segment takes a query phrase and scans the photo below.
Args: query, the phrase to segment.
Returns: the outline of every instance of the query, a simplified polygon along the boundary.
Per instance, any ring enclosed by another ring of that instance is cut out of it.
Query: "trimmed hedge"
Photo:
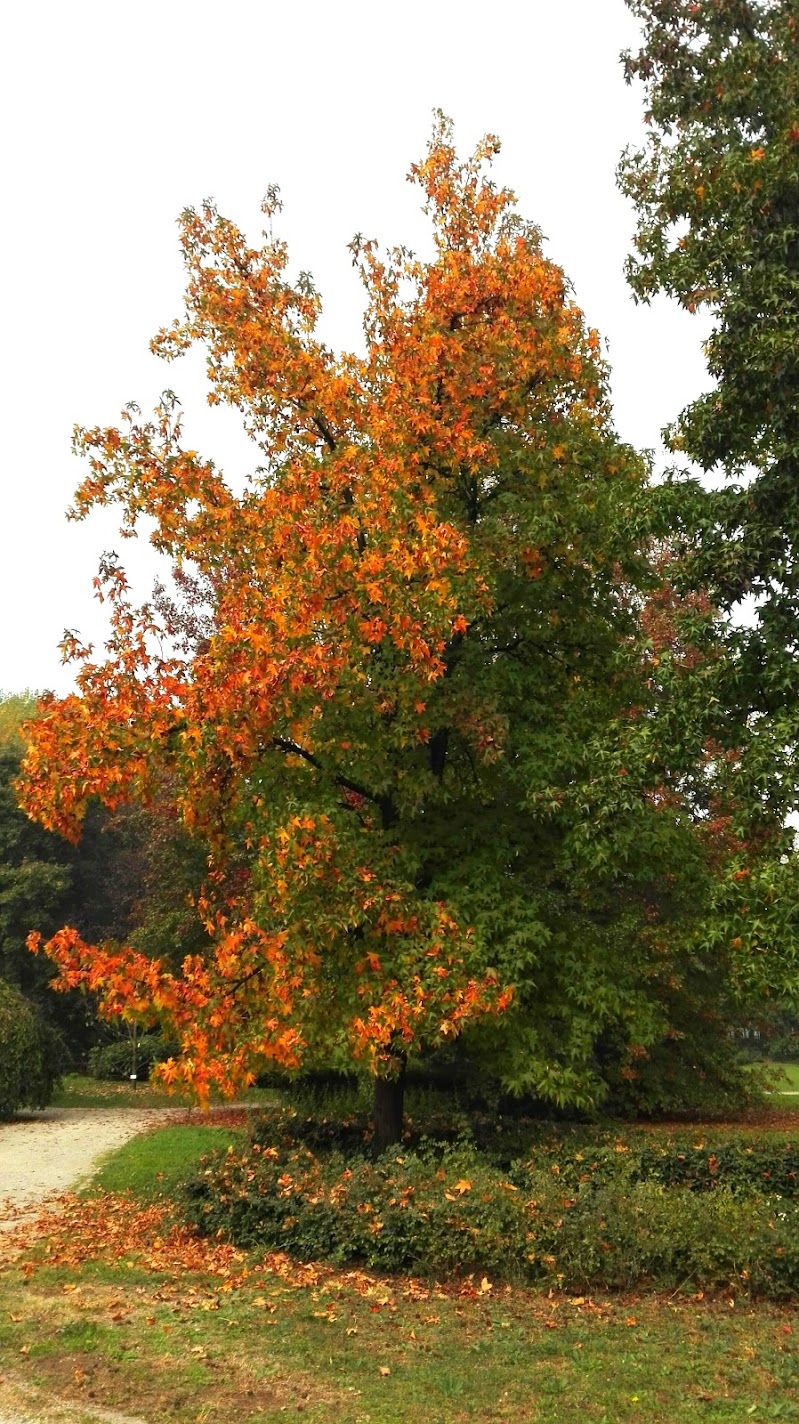
[[[359,1261],[374,1269],[417,1272],[435,1276],[475,1273],[578,1291],[651,1287],[694,1290],[721,1287],[782,1300],[799,1292],[799,1200],[796,1189],[796,1148],[790,1142],[646,1143],[589,1140],[584,1132],[582,1146],[554,1139],[505,1171],[467,1144],[421,1143],[416,1150],[401,1149],[374,1162],[336,1150],[316,1151],[292,1139],[290,1114],[276,1114],[258,1125],[246,1151],[210,1157],[181,1191],[184,1215],[204,1234],[222,1236],[245,1248],[282,1249],[302,1260],[324,1259],[338,1265]],[[329,1139],[342,1124],[316,1123],[316,1134]],[[778,1171],[767,1178],[764,1163],[777,1146]],[[293,1122],[300,1134],[313,1135],[311,1121]]]

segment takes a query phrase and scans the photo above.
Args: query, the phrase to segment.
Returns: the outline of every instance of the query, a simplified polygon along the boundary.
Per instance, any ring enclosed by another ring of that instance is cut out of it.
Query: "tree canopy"
[[[365,291],[364,352],[336,356],[317,337],[320,299],[306,273],[290,281],[286,247],[270,234],[280,205],[273,191],[264,206],[271,231],[256,247],[210,203],[184,213],[180,230],[188,279],[184,316],[153,343],[168,360],[199,342],[206,349],[211,399],[239,409],[262,464],[239,495],[212,464],[183,447],[178,404],[168,395],[150,424],[128,408],[120,428],[79,430],[75,442],[90,464],[74,512],[116,503],[127,534],[149,520],[152,543],[176,565],[176,591],[135,607],[117,556],[105,557],[96,588],[110,606],[111,631],[103,661],[70,636],[65,649],[78,665],[76,693],[44,702],[30,728],[23,789],[28,812],[74,839],[93,796],[112,809],[132,800],[166,802],[209,851],[199,903],[210,942],[176,964],[121,943],[89,944],[71,927],[47,943],[63,984],[90,986],[108,1014],[157,1016],[183,1048],[164,1076],[231,1092],[270,1062],[365,1062],[380,1083],[400,1081],[406,1057],[440,1046],[474,1025],[507,1027],[505,1077],[557,1102],[591,1103],[603,1091],[602,1054],[614,1053],[627,1075],[672,1028],[669,1006],[694,974],[727,972],[731,936],[695,932],[723,893],[739,902],[744,829],[713,839],[710,821],[732,826],[723,711],[711,696],[723,667],[713,607],[704,594],[679,594],[668,575],[669,551],[652,543],[647,465],[613,431],[600,344],[510,193],[491,182],[492,137],[459,162],[448,122],[440,118],[425,158],[411,170],[432,224],[430,260],[355,238],[351,254]],[[777,820],[760,806],[760,835],[773,837]]]
[[[738,802],[785,824],[799,807],[799,698],[797,624],[799,609],[799,118],[799,14],[794,0],[627,0],[642,26],[642,48],[625,57],[627,79],[643,81],[649,137],[642,151],[625,155],[621,168],[621,186],[637,207],[638,228],[628,273],[634,293],[643,301],[665,291],[689,311],[706,310],[714,323],[705,347],[711,386],[684,410],[667,433],[672,450],[689,458],[711,481],[677,466],[658,492],[663,525],[679,555],[678,587],[704,588],[725,617],[726,670],[716,689],[727,720],[726,740],[738,780]],[[797,858],[791,829],[746,861],[753,877],[732,938],[749,944],[749,962],[796,963]],[[781,992],[796,999],[796,978],[788,971]]]
[[[627,154],[621,168],[621,186],[637,207],[636,251],[627,268],[633,290],[643,301],[660,291],[675,297],[688,311],[707,310],[714,324],[706,349],[712,387],[687,406],[669,432],[672,450],[684,453],[704,471],[724,474],[722,489],[703,483],[671,485],[667,516],[675,533],[680,526],[693,552],[689,575],[725,610],[750,597],[756,609],[754,629],[740,638],[737,699],[747,713],[770,713],[797,706],[797,649],[799,497],[799,19],[795,0],[627,0],[643,27],[642,49],[625,57],[627,78],[643,81],[650,136],[641,152]]]

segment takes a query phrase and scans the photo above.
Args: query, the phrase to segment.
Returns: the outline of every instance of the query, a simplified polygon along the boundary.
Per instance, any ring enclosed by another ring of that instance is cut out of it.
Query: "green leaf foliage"
[[[10,1116],[20,1107],[43,1107],[49,1101],[53,1087],[64,1064],[63,1045],[58,1036],[29,1001],[12,986],[0,980],[0,1117]]]
[[[794,1142],[738,1134],[711,1140],[680,1134],[648,1142],[641,1134],[621,1140],[606,1131],[587,1129],[558,1133],[544,1127],[528,1141],[526,1155],[512,1163],[500,1161],[507,1148],[497,1133],[487,1151],[478,1151],[472,1141],[401,1143],[376,1162],[323,1145],[324,1127],[311,1151],[308,1123],[300,1122],[296,1134],[286,1115],[261,1124],[248,1148],[211,1155],[182,1189],[182,1211],[203,1234],[224,1237],[243,1247],[285,1250],[301,1260],[326,1259],[338,1265],[361,1262],[374,1269],[411,1271],[439,1277],[475,1273],[570,1290],[657,1288],[698,1290],[719,1287],[781,1300],[799,1291],[799,1157]]]
[[[694,547],[693,576],[725,608],[752,594],[760,603],[756,629],[744,639],[745,697],[761,712],[796,700],[799,684],[796,671],[797,545],[799,538],[799,61],[799,19],[795,0],[626,0],[643,27],[643,48],[625,57],[627,79],[643,81],[650,136],[640,152],[626,154],[620,172],[622,190],[635,202],[639,224],[627,273],[637,298],[647,301],[660,291],[675,297],[688,311],[706,309],[714,325],[705,349],[713,387],[690,404],[670,430],[671,448],[684,452],[702,471],[722,471],[728,483],[718,491],[680,480],[664,492],[670,514]]]
[[[18,804],[17,782],[25,749],[24,724],[38,715],[35,693],[0,695],[0,977],[17,987],[61,1034],[75,1060],[80,1062],[101,1031],[91,1002],[74,992],[55,995],[49,986],[55,970],[47,958],[30,954],[25,943],[32,928],[47,936],[65,921],[75,924],[88,938],[119,940],[129,937],[146,953],[180,960],[184,954],[200,949],[207,938],[190,898],[201,882],[202,853],[161,802],[146,809],[137,805],[124,806],[112,817],[95,801],[87,811],[80,843],[77,847],[30,819]]]
[[[25,949],[26,936],[35,925],[52,930],[57,926],[69,905],[73,882],[74,856],[66,842],[30,820],[19,807],[15,787],[24,750],[22,724],[36,713],[36,699],[34,694],[0,695],[0,977],[35,999],[40,999],[53,970],[43,960],[35,960]]]
[[[620,171],[621,188],[636,206],[638,225],[627,274],[636,297],[644,301],[665,292],[689,311],[705,310],[713,326],[705,348],[712,385],[686,408],[666,433],[672,450],[684,454],[701,473],[673,469],[654,495],[655,523],[672,552],[675,587],[703,594],[724,616],[716,625],[718,648],[710,679],[691,674],[695,727],[703,726],[715,778],[728,786],[727,823],[723,828],[714,797],[705,801],[705,814],[733,855],[726,874],[717,877],[695,944],[708,963],[729,963],[728,987],[741,998],[766,987],[776,999],[795,1004],[799,993],[797,866],[793,832],[775,833],[799,808],[799,337],[799,15],[795,0],[626,0],[642,27],[641,49],[624,57],[627,80],[642,82],[649,135],[641,150],[625,154]]]

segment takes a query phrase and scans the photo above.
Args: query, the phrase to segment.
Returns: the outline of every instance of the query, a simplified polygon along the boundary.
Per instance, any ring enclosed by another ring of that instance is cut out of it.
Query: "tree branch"
[[[279,737],[274,737],[271,744],[273,748],[289,755],[294,755],[304,760],[323,775],[331,775],[334,784],[368,800],[382,809],[387,797],[376,794],[351,778],[339,773],[329,773],[324,766],[315,755],[290,739]]]
[[[335,451],[337,447],[337,442],[325,419],[317,414],[313,414],[311,417],[312,422],[331,451]]]

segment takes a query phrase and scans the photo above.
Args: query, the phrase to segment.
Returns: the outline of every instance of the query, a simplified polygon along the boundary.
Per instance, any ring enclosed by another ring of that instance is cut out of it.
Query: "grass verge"
[[[169,1197],[177,1186],[196,1166],[200,1158],[209,1152],[243,1147],[247,1137],[246,1127],[204,1124],[181,1124],[165,1127],[132,1140],[110,1153],[102,1160],[86,1194],[94,1195],[99,1191],[118,1194],[128,1191],[139,1202],[147,1203]]]

